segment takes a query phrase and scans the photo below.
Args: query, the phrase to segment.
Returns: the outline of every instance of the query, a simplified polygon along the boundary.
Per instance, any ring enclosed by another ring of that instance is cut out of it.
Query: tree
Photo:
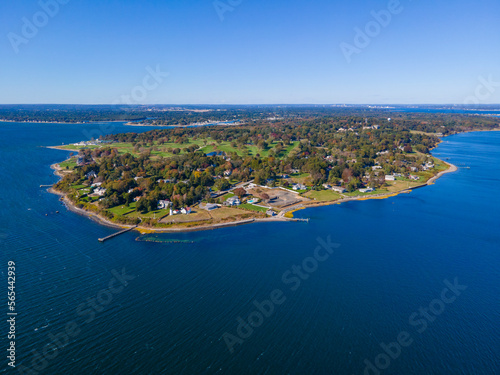
[[[245,194],[246,196],[246,190],[243,188],[238,188],[233,191],[235,195],[236,195],[241,199]]]
[[[353,177],[353,171],[350,169],[346,167],[342,173],[342,178],[345,183],[349,183],[350,181]]]
[[[145,199],[142,198],[138,200],[136,206],[136,211],[142,213],[146,213],[148,208],[147,207],[147,203]]]
[[[231,185],[230,184],[226,179],[222,178],[218,180],[217,180],[215,184],[216,187],[220,190],[225,190],[229,189]]]
[[[413,150],[411,146],[409,145],[405,145],[403,149],[404,152],[409,153],[413,152]]]
[[[266,193],[261,193],[260,196],[262,199],[266,201],[270,199],[270,196]]]

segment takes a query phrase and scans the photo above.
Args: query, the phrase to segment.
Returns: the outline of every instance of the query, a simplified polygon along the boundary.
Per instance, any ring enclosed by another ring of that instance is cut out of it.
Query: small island
[[[355,115],[327,116],[321,113],[284,119],[274,118],[249,125],[158,129],[142,133],[127,133],[111,135],[54,148],[71,151],[70,158],[53,166],[61,179],[50,191],[61,195],[69,208],[94,218],[105,224],[124,228],[133,227],[143,233],[202,230],[265,221],[298,221],[292,213],[303,208],[340,203],[353,200],[382,199],[431,184],[442,174],[456,170],[454,166],[433,156],[430,152],[441,142],[440,137],[470,130],[490,130],[498,126],[494,119],[474,117],[468,124],[446,124],[447,119],[430,114],[395,118],[376,116],[364,118]]]

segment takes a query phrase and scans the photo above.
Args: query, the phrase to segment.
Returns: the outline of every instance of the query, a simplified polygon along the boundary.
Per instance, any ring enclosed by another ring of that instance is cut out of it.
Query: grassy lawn
[[[311,191],[307,192],[304,196],[318,201],[334,201],[339,199],[342,198],[341,195],[333,191],[329,190],[323,190],[321,191]]]
[[[389,193],[389,190],[383,189],[377,189],[373,192],[367,193],[363,193],[357,190],[354,192],[349,193],[345,193],[345,195],[349,197],[368,196],[380,194],[384,194]]]
[[[223,207],[210,211],[210,215],[216,220],[221,220],[229,218],[233,218],[237,219],[241,216],[250,214],[248,212],[235,208],[231,208]]]
[[[261,207],[246,203],[244,203],[239,206],[240,207],[249,210],[258,212],[262,212],[264,213],[269,209],[262,207]]]
[[[82,189],[88,188],[89,187],[81,184],[79,185],[73,185],[71,186],[72,188],[77,190]]]
[[[401,180],[397,180],[392,182],[386,182],[384,189],[390,192],[395,192],[411,188],[418,185],[421,185],[421,182],[419,182],[408,180]]]
[[[410,129],[410,133],[415,134],[420,134],[430,136],[435,136],[435,133],[429,133],[421,131],[411,130]]]
[[[300,174],[291,174],[290,176],[290,180],[294,183],[300,183],[305,184],[306,180],[311,177],[309,173],[302,173]]]
[[[80,198],[79,199],[79,200],[87,203],[91,203],[96,201],[100,198],[96,197],[93,197],[85,196]]]
[[[435,167],[439,173],[440,172],[446,170],[450,167],[449,166],[439,159],[438,159],[434,157],[431,159],[433,159],[435,166]]]
[[[183,214],[168,216],[162,219],[161,222],[164,223],[174,223],[189,222],[204,221],[211,220],[211,217],[209,213],[205,210],[199,209],[194,209],[191,214],[187,215],[183,215]]]
[[[129,213],[126,215],[127,217],[142,218],[151,218],[160,219],[165,216],[169,214],[169,210],[165,210],[164,209],[160,210],[156,210],[148,212],[144,214],[138,212],[134,210]]]
[[[235,194],[231,192],[230,192],[226,194],[221,197],[220,198],[221,202],[225,202],[227,199],[235,196]]]
[[[197,146],[202,152],[207,153],[215,151],[223,151],[229,154],[234,152],[241,156],[248,152],[250,156],[254,156],[258,154],[263,157],[267,157],[270,150],[278,143],[272,143],[266,150],[261,150],[255,145],[249,144],[240,149],[236,147],[231,146],[231,142],[223,141],[220,144],[209,138],[205,139],[195,139],[191,138],[185,143],[168,142],[160,145],[157,141],[152,145],[143,146],[144,149],[152,149],[151,154],[152,158],[165,157],[172,157],[173,153],[166,151],[169,149],[174,149],[178,148],[181,150],[180,154],[186,153],[185,149],[193,145]],[[71,150],[79,150],[83,148],[93,149],[96,148],[105,148],[107,147],[116,148],[120,154],[130,153],[135,156],[140,155],[139,150],[135,151],[131,143],[120,143],[116,143],[95,145],[91,146],[83,146],[69,145],[59,146],[60,149]],[[283,159],[287,156],[298,146],[299,142],[297,141],[285,147],[278,157]]]
[[[71,158],[67,160],[60,163],[59,164],[60,167],[64,169],[73,170],[77,166],[75,158]]]
[[[135,212],[135,201],[134,203],[134,207],[132,207],[125,205],[118,206],[108,209],[108,211],[118,216],[123,216],[133,212]]]

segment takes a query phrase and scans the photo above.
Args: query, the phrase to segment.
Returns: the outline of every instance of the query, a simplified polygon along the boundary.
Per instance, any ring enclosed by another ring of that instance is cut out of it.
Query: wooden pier
[[[132,226],[134,227],[127,228],[123,230],[105,237],[103,238],[99,238],[98,241],[101,242],[105,242],[105,241],[110,239],[127,232],[132,230],[138,227],[136,226]]]
[[[291,221],[302,222],[309,222],[310,219],[308,218],[294,218],[290,220],[293,220]]]

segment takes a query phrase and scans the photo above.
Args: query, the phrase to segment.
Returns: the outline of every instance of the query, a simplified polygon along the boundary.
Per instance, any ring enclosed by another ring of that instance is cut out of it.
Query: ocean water
[[[163,242],[136,241],[138,233],[128,233],[101,244],[96,240],[115,231],[67,210],[56,197],[38,186],[58,181],[49,167],[70,153],[43,147],[83,140],[90,134],[149,130],[120,124],[84,125],[0,123],[0,268],[4,294],[7,289],[7,261],[16,262],[16,339],[17,369],[10,369],[4,354],[0,373],[61,374],[395,374],[499,374],[500,332],[500,230],[500,132],[478,132],[447,137],[433,153],[461,167],[457,172],[443,176],[434,185],[389,199],[361,201],[299,211],[298,216],[311,219],[309,223],[267,223],[185,234],[146,236]],[[2,349],[6,353],[8,325],[4,320],[1,339]],[[467,286],[442,294],[446,282]],[[239,321],[250,318],[255,327],[242,325],[238,331]],[[264,315],[256,307],[272,297],[275,303],[264,303]],[[223,338],[233,337],[232,354]],[[314,262],[315,250],[324,260]],[[5,293],[2,302],[7,313]]]

